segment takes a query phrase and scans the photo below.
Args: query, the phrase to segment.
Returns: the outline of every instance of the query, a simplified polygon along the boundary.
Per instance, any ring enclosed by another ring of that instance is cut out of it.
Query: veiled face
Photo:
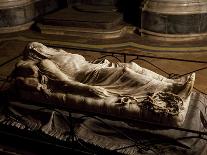
[[[26,58],[29,58],[35,60],[49,59],[54,56],[60,53],[59,52],[59,51],[55,49],[49,48],[40,43],[36,42],[31,42],[33,43],[29,43],[24,52],[24,56],[25,54]]]

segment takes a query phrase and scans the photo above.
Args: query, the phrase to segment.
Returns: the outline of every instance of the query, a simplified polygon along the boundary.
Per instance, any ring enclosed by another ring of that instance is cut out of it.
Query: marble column
[[[180,40],[201,39],[207,36],[207,0],[145,0],[142,7],[141,24],[141,31],[142,35],[153,37],[157,39],[172,40]]]
[[[40,15],[55,9],[56,7],[57,9],[57,1],[59,0],[0,0],[0,33],[6,33],[24,30],[30,28],[31,24],[32,25],[34,18]]]

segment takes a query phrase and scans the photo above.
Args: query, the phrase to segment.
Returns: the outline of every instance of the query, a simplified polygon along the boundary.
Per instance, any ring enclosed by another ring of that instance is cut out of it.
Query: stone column
[[[45,13],[55,9],[58,7],[58,0],[0,0],[0,33],[6,33],[24,30],[29,28],[33,23],[34,18]]]
[[[6,9],[16,7],[22,6],[33,1],[34,0],[1,0],[0,3],[0,9]]]
[[[141,34],[147,36],[157,39],[168,40],[184,40],[197,39],[201,39],[207,36],[207,0],[145,0],[142,7],[141,24]]]

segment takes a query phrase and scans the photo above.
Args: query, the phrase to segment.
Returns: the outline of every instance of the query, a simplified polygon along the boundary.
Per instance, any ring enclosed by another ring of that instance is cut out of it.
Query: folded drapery
[[[116,121],[94,117],[81,117],[81,114],[72,114],[74,123],[76,123],[75,132],[77,138],[86,142],[105,149],[111,150],[115,150],[118,152],[131,155],[144,154],[165,154],[169,155],[186,154],[201,155],[206,154],[207,149],[206,136],[200,136],[194,133],[184,131],[169,129],[162,129],[151,126],[140,124],[136,126],[131,126],[124,122],[116,120]],[[67,122],[68,113],[57,109],[50,110],[47,108],[31,105],[29,101],[24,103],[12,101],[3,108],[3,103],[0,107],[2,109],[0,113],[0,123],[16,127],[23,130],[27,129],[33,132],[42,132],[48,135],[56,138],[62,141],[66,141],[70,136],[70,130],[69,119]],[[207,131],[206,121],[207,115],[206,111],[207,105],[207,96],[202,94],[193,92],[191,98],[185,121],[181,127],[187,129],[203,132]],[[89,148],[92,151],[96,151]]]
[[[118,116],[122,118],[130,118],[162,123],[168,125],[181,126],[185,119],[195,78],[195,74],[179,79],[168,79],[147,69],[141,67],[135,63],[112,63],[107,60],[97,61],[91,63],[85,60],[83,56],[76,54],[67,53],[66,51],[49,48],[40,43],[33,42],[28,45],[24,52],[24,57],[16,66],[14,71],[15,79],[15,83],[20,93],[21,98],[38,102],[60,105],[65,105],[69,108],[76,109],[80,109],[86,112],[90,112],[94,111],[98,113],[102,113],[113,116]]]

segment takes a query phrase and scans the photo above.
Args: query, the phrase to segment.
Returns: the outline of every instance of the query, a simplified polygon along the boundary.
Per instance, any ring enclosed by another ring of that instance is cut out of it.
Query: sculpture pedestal
[[[33,23],[34,18],[35,18],[38,16],[51,11],[57,9],[58,5],[58,1],[56,0],[1,0],[0,3],[0,33],[7,33],[25,30],[30,28],[30,27]]]
[[[156,39],[168,41],[184,41],[196,39],[201,39],[206,38],[207,34],[207,25],[206,21],[207,17],[207,1],[203,0],[190,0],[192,1],[184,0],[146,0],[142,8],[142,17],[141,34]]]
[[[39,28],[40,28],[42,33],[49,34],[56,34],[60,35],[77,36],[83,37],[102,38],[114,38],[122,36],[123,34],[126,30],[125,26],[122,24],[123,18],[122,14],[121,14],[115,10],[117,9],[111,6],[99,6],[85,5],[81,5],[79,6],[67,8],[48,15],[44,17],[43,18],[42,22],[38,24]]]

